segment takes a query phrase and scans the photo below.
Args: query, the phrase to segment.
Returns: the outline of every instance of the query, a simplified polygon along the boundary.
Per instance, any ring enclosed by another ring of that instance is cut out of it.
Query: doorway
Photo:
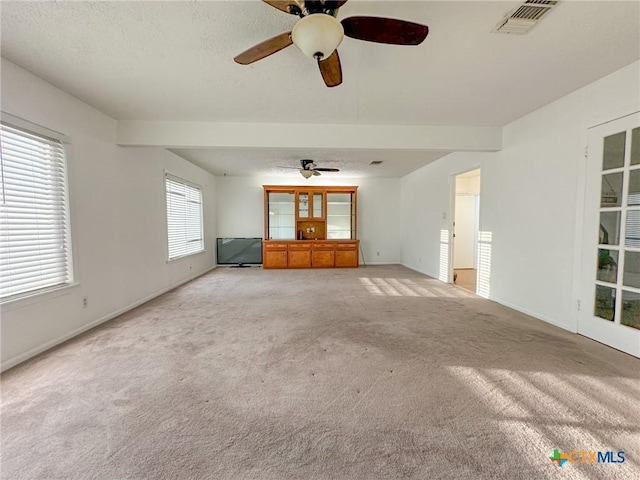
[[[477,292],[477,252],[479,225],[480,188],[480,169],[475,169],[455,176],[454,188],[453,245],[452,265],[453,269],[453,281],[455,285],[475,293]]]
[[[578,303],[579,314],[578,333],[640,358],[640,114],[636,113],[592,128],[588,132],[588,145],[582,250],[581,294]]]

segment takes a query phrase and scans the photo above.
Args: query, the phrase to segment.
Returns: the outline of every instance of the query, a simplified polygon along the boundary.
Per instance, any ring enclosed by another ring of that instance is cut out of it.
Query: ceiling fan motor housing
[[[307,159],[303,159],[299,162],[301,162],[301,165],[304,170],[311,170],[315,168],[316,166],[313,160]]]
[[[344,29],[341,23],[337,19],[330,15],[323,13],[314,13],[300,19],[293,28],[291,35],[294,44],[307,56],[317,60],[321,60],[329,57],[342,42],[344,35]]]

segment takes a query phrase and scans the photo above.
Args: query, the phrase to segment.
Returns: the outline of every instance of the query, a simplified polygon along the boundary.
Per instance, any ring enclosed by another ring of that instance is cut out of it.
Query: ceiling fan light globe
[[[301,175],[305,178],[307,179],[313,176],[314,172],[311,170],[300,170]]]
[[[335,50],[340,44],[344,36],[344,29],[341,23],[332,16],[324,13],[317,13],[303,17],[297,22],[292,31],[291,36],[293,42],[304,54],[310,58],[320,60],[327,58],[332,55]]]

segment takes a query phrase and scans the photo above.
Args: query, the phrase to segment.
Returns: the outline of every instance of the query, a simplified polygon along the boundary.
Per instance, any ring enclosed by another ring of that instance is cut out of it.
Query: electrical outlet
[[[87,308],[88,304],[88,299],[87,297],[83,297],[82,300],[82,308]]]

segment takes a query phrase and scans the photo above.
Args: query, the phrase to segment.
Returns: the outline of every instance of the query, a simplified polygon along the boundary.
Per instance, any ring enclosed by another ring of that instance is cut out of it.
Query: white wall
[[[332,178],[327,174],[320,177],[309,179],[289,177],[217,177],[218,233],[220,237],[264,237],[264,226],[263,185],[358,185],[358,235],[366,264],[384,263],[400,263],[400,219],[398,213],[400,206],[400,179],[388,178]]]
[[[579,275],[579,251],[578,244],[581,231],[581,199],[584,193],[584,158],[587,128],[640,109],[639,81],[640,75],[639,61],[550,104],[506,126],[503,132],[503,151],[495,153],[453,153],[403,178],[401,184],[403,264],[435,277],[440,277],[440,232],[449,230],[450,175],[482,166],[480,231],[491,233],[491,272],[489,298],[573,331],[577,331],[577,279]]]
[[[130,149],[118,147],[114,144],[116,121],[3,59],[1,75],[3,111],[64,134],[71,139],[67,147],[72,241],[76,286],[52,294],[34,297],[3,306],[1,322],[1,361],[4,369],[166,290],[214,267],[213,249],[215,238],[215,177],[165,150],[148,148]],[[167,263],[164,170],[203,186],[206,253]],[[88,298],[88,308],[81,308],[83,296]]]

